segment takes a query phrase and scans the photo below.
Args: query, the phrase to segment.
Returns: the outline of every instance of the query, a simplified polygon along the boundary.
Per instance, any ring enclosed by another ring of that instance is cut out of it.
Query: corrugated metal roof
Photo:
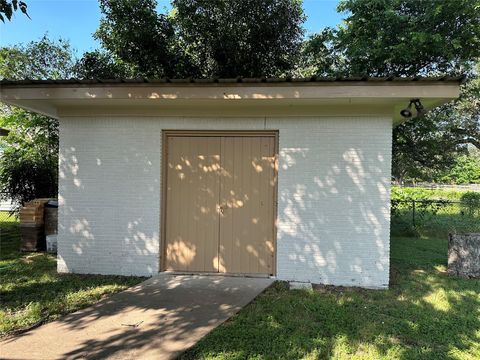
[[[305,78],[294,78],[290,77],[276,78],[246,78],[242,77],[232,78],[207,78],[203,79],[189,78],[160,78],[156,79],[150,78],[118,79],[69,79],[55,80],[51,79],[41,80],[33,80],[29,79],[21,80],[14,80],[4,79],[0,81],[0,85],[89,85],[104,84],[108,85],[123,84],[142,84],[149,83],[153,84],[180,83],[210,84],[219,83],[231,84],[236,83],[304,83],[353,82],[449,82],[462,83],[467,78],[463,75],[461,76],[453,76],[423,77],[419,76],[413,77],[398,77],[394,76],[384,77],[318,77],[314,76]]]

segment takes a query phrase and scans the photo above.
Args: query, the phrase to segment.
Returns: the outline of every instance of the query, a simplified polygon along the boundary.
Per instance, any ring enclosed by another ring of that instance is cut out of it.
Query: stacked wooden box
[[[22,251],[38,251],[45,250],[46,245],[45,241],[44,222],[44,205],[51,199],[35,199],[25,204],[25,205],[20,211],[20,225],[22,244]]]
[[[57,234],[58,213],[58,209],[57,207],[49,206],[49,204],[46,204],[44,208],[44,219],[45,235],[52,235]]]

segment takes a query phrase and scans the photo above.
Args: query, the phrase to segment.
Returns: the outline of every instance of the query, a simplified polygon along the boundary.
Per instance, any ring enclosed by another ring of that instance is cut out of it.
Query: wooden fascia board
[[[128,100],[142,99],[161,100],[193,99],[198,100],[249,100],[300,99],[367,98],[379,98],[383,99],[394,98],[456,98],[459,94],[459,85],[447,83],[402,83],[398,84],[386,83],[362,85],[358,84],[327,84],[313,86],[309,85],[269,86],[250,85],[234,86],[157,86],[57,86],[3,86],[0,91],[1,99],[5,101],[38,100],[46,101],[61,100],[111,99]]]

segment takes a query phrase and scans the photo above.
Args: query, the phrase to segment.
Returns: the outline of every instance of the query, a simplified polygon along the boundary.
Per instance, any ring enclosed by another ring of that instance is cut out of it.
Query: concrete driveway
[[[168,359],[174,358],[186,349],[192,346],[206,334],[236,313],[272,283],[272,279],[213,276],[201,276],[161,274],[121,293],[112,296],[92,306],[18,336],[0,342],[0,358],[7,359]]]

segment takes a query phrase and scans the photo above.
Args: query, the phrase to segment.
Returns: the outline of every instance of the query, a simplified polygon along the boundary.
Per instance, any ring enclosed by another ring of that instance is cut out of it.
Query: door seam
[[[221,138],[220,136],[220,171],[218,175],[219,179],[218,200],[218,206],[217,210],[218,216],[218,234],[217,257],[217,272],[220,273],[220,256],[221,230],[221,221],[222,221],[220,208],[222,201],[222,189],[224,185],[222,181],[222,178],[221,173],[223,169],[223,143],[225,139],[226,138],[222,136]]]

